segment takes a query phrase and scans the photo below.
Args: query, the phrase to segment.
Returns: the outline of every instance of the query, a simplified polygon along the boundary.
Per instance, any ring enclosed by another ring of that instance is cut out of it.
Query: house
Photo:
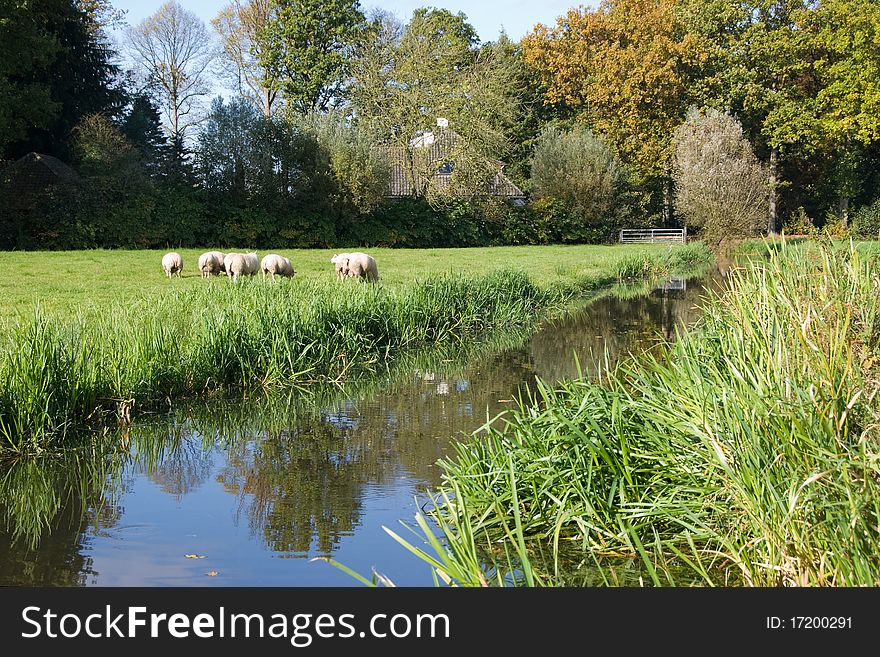
[[[72,168],[60,160],[50,155],[31,152],[16,160],[4,170],[2,183],[3,199],[8,209],[15,211],[29,211],[36,207],[40,198],[49,187],[56,185],[76,184],[80,178]]]
[[[437,192],[449,189],[454,180],[453,176],[457,158],[466,155],[462,148],[463,140],[459,134],[448,128],[448,122],[442,118],[437,121],[437,130],[427,131],[410,140],[408,148],[394,147],[389,149],[391,172],[388,197],[395,198],[420,195],[430,190]],[[496,171],[486,191],[489,195],[520,201],[525,200],[525,193],[503,174],[504,163],[497,160],[490,160],[490,164]]]
[[[50,155],[30,152],[10,164],[1,172],[0,183],[0,248],[26,247],[28,243],[26,235],[28,228],[37,217],[41,203],[50,189],[77,185],[80,176],[69,166],[60,160]]]

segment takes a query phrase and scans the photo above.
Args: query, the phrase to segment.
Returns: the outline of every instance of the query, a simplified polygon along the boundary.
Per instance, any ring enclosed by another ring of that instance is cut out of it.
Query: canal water
[[[416,543],[420,539],[407,529],[429,492],[442,483],[436,460],[451,454],[452,441],[462,440],[506,410],[540,378],[551,383],[583,374],[593,377],[605,364],[674,339],[676,332],[696,320],[708,282],[672,279],[646,293],[605,296],[559,320],[544,323],[537,332],[470,348],[466,353],[438,355],[398,367],[395,376],[352,391],[331,389],[284,398],[204,402],[179,406],[167,415],[141,419],[113,439],[44,462],[32,460],[0,464],[0,585],[47,586],[361,586],[352,577],[320,558],[331,558],[368,578],[375,570],[399,586],[429,586],[434,584],[428,566],[404,550],[382,528],[387,527]]]

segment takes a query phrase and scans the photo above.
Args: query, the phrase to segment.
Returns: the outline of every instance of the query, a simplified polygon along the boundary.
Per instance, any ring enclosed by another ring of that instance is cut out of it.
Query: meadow
[[[207,249],[179,249],[185,263],[181,279],[168,280],[162,271],[161,259],[166,250],[98,250],[81,251],[0,252],[0,267],[8,274],[0,278],[0,296],[6,316],[31,312],[36,305],[49,314],[74,314],[121,302],[135,302],[156,297],[170,291],[194,290],[209,285],[226,285],[230,282],[224,276],[202,281],[197,268],[198,256]],[[597,280],[613,276],[619,263],[644,256],[660,261],[669,249],[661,245],[555,245],[538,246],[444,249],[364,249],[377,259],[383,287],[398,288],[436,275],[455,274],[478,276],[500,270],[526,271],[535,284],[546,286],[586,279]],[[306,281],[335,281],[334,267],[329,258],[337,252],[356,249],[323,250],[319,249],[277,249],[257,252],[260,257],[268,253],[278,253],[290,259],[297,273],[291,283]],[[230,248],[225,251],[248,252],[247,248]]]
[[[619,280],[645,278],[706,265],[711,256],[701,244],[674,247],[537,247],[482,249],[397,251],[371,250],[379,262],[381,285],[337,281],[328,251],[287,252],[298,272],[294,278],[273,283],[256,277],[233,284],[223,276],[204,281],[193,269],[199,252],[183,251],[185,277],[168,279],[160,269],[161,252],[118,252],[4,253],[0,259],[21,274],[11,292],[5,291],[11,309],[0,332],[0,448],[22,453],[67,444],[85,431],[115,423],[127,424],[141,410],[187,396],[303,388],[311,385],[343,382],[382,373],[405,353],[430,347],[463,345],[498,330],[524,330],[542,318]]]

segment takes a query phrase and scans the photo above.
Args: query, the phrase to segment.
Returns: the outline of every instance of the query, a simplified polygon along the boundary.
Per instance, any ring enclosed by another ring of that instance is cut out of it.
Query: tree
[[[770,191],[767,216],[767,233],[777,233],[779,210],[778,191],[782,186],[780,171],[787,159],[795,155],[808,154],[821,145],[821,130],[816,120],[813,102],[816,91],[815,63],[817,58],[809,32],[800,25],[815,3],[811,0],[719,0],[682,0],[682,19],[708,53],[703,72],[708,74],[695,94],[704,105],[735,113],[741,119],[746,135],[769,160]]]
[[[691,107],[684,122],[675,132],[673,170],[676,210],[687,220],[688,225],[699,229],[702,238],[710,244],[718,244],[727,239],[753,236],[759,233],[764,223],[769,188],[766,168],[757,160],[739,122],[731,116],[712,109],[701,112]]]
[[[360,36],[365,20],[359,8],[359,0],[269,0],[269,17],[264,27],[258,31],[258,43],[255,52],[259,63],[266,73],[263,81],[271,91],[281,91],[290,110],[300,114],[326,110],[338,99],[341,88],[348,75],[347,64],[353,46]]]
[[[134,96],[130,105],[121,122],[120,131],[130,144],[140,152],[141,158],[148,170],[155,171],[164,155],[168,153],[168,143],[162,129],[160,113],[151,98],[145,94],[141,93]]]
[[[124,104],[123,94],[116,82],[118,67],[111,63],[113,54],[102,32],[75,0],[29,0],[21,2],[0,2],[0,47],[6,55],[0,59],[0,147],[5,157],[16,158],[32,150],[70,160],[70,140],[72,131],[82,117],[94,113],[105,113],[114,117]]]
[[[542,131],[531,160],[531,191],[537,198],[553,198],[561,201],[587,224],[593,226],[601,225],[605,221],[612,197],[622,173],[619,161],[611,152],[588,128],[580,126],[569,132],[562,132],[554,127],[547,127]]]
[[[205,187],[211,191],[229,194],[238,199],[243,199],[256,192],[260,175],[260,159],[261,145],[258,140],[260,116],[254,106],[241,96],[226,104],[220,96],[212,102],[211,110],[200,132],[195,157],[196,170]],[[267,165],[271,167],[271,156]]]
[[[549,107],[544,105],[544,88],[536,71],[525,62],[521,45],[508,37],[503,31],[496,41],[480,46],[488,52],[487,58],[495,63],[495,69],[499,78],[499,87],[503,88],[507,97],[511,99],[512,111],[507,114],[499,113],[496,117],[497,126],[508,138],[508,147],[499,156],[505,163],[505,174],[522,187],[529,180],[530,158],[544,126],[554,118]]]
[[[173,144],[182,144],[186,129],[194,120],[200,99],[210,92],[208,72],[214,57],[210,36],[204,23],[193,13],[183,8],[176,0],[162,4],[158,11],[127,31],[128,46],[132,56],[143,70],[147,81],[157,94],[167,120],[166,127]]]
[[[540,74],[546,88],[545,103],[575,114],[578,120],[601,134],[642,184],[653,184],[668,178],[671,136],[690,102],[691,77],[703,56],[694,37],[685,29],[676,12],[676,0],[603,0],[597,9],[571,9],[552,29],[540,24],[522,42],[524,57]]]
[[[52,99],[52,93],[46,71],[60,50],[60,44],[47,32],[40,29],[37,8],[26,4],[5,2],[0,5],[0,48],[5,54],[20,50],[23,56],[14,57],[8,56],[0,57],[0,148],[5,155],[14,156],[5,151],[10,143],[24,139],[29,128],[45,129],[57,114],[60,104]]]
[[[335,184],[334,203],[337,209],[348,216],[354,213],[367,214],[379,205],[387,193],[390,176],[390,171],[386,153],[374,143],[372,135],[352,122],[340,110],[323,114],[312,114],[296,122],[308,134],[313,135],[318,145],[326,152],[331,175]]]
[[[272,69],[267,69],[262,63],[266,57],[264,50],[267,42],[263,37],[271,18],[272,0],[234,0],[230,4],[223,8],[213,20],[212,25],[220,37],[223,56],[227,64],[226,75],[235,85],[240,95],[252,101],[262,112],[265,116],[272,116],[278,105],[279,97],[279,86]]]
[[[414,195],[441,202],[452,196],[473,198],[483,194],[498,171],[497,161],[510,145],[504,127],[512,123],[517,102],[506,87],[506,79],[494,50],[477,48],[478,37],[464,15],[436,9],[418,9],[405,27],[386,14],[375,15],[371,22],[368,37],[361,44],[352,65],[353,84],[349,94],[353,114],[359,124],[373,133],[388,149],[393,163],[402,169]],[[441,164],[451,170],[449,185],[436,186],[434,175]],[[438,140],[443,141],[444,163],[432,159],[430,147]],[[438,118],[447,118],[449,130],[437,129]]]
[[[849,199],[860,191],[864,169],[864,154],[867,148],[880,141],[880,8],[875,0],[825,0],[813,11],[804,14],[800,24],[810,35],[809,42],[814,52],[819,53],[813,66],[819,81],[815,98],[816,116],[826,145],[836,156],[832,174],[839,197],[838,214],[846,226],[848,219]]]

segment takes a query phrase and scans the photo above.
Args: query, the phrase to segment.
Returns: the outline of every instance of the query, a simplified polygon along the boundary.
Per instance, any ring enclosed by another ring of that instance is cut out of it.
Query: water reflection
[[[352,391],[327,389],[303,395],[193,404],[176,407],[169,417],[137,422],[128,433],[78,456],[56,459],[50,467],[22,463],[4,466],[1,512],[7,523],[0,535],[0,584],[53,585],[206,585],[203,564],[184,563],[181,556],[188,552],[211,555],[211,566],[222,573],[216,585],[353,585],[353,580],[300,557],[331,556],[363,573],[375,566],[400,585],[431,585],[423,563],[403,558],[403,550],[381,531],[381,525],[413,517],[414,496],[441,483],[435,461],[449,454],[451,441],[466,436],[510,407],[514,398],[537,377],[554,382],[583,373],[591,376],[617,359],[673,339],[677,330],[697,319],[704,285],[693,281],[669,281],[653,290],[638,286],[622,296],[610,296],[544,325],[532,336],[508,336],[503,340],[406,362],[387,377]],[[10,500],[29,500],[16,507]]]

